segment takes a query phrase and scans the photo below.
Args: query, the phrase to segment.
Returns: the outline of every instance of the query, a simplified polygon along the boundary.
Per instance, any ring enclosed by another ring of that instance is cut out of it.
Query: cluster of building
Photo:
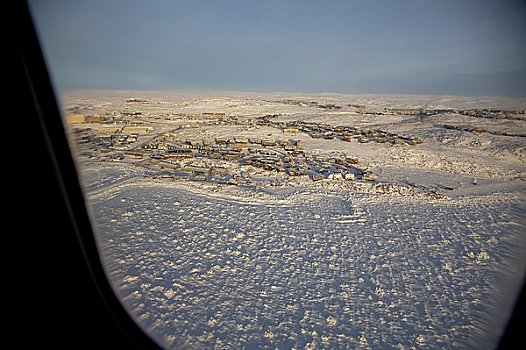
[[[115,124],[113,125],[103,126],[96,129],[95,130],[99,136],[110,135],[130,135],[134,134],[137,135],[141,134],[145,134],[149,132],[153,129],[151,126],[143,125],[129,125]]]
[[[341,179],[352,180],[358,179],[370,181],[375,179],[372,173],[361,169],[356,166],[358,162],[356,158],[348,157],[330,157],[316,156],[304,151],[302,141],[297,139],[275,140],[242,137],[224,138],[216,138],[212,141],[200,140],[185,140],[177,141],[165,134],[165,138],[142,145],[141,150],[151,152],[150,157],[167,162],[171,162],[183,159],[194,158],[204,158],[231,161],[236,161],[239,166],[250,166],[271,172],[292,176],[307,176],[314,181],[325,179],[332,179],[337,180]],[[205,175],[211,173],[213,168],[201,169],[202,170],[193,169],[196,175]],[[179,165],[171,165],[172,169]],[[164,142],[168,138],[171,142]]]
[[[444,124],[443,126],[445,129],[463,131],[468,132],[483,133],[487,133],[495,135],[504,136],[522,137],[526,137],[526,133],[519,133],[507,131],[497,130],[489,130],[485,128],[479,127],[474,127],[466,125],[458,125]]]
[[[322,124],[314,122],[297,121],[281,122],[277,122],[270,119],[260,119],[260,122],[266,124],[281,128],[286,133],[292,133],[302,132],[307,134],[313,138],[336,139],[349,142],[356,140],[362,143],[374,142],[383,143],[402,144],[415,145],[423,142],[418,137],[412,136],[405,136],[392,133],[379,129],[359,129],[355,127],[347,126],[334,126],[327,124]]]
[[[157,136],[138,146],[134,146],[140,135],[151,133],[152,127],[146,124],[137,124],[124,120],[120,122],[103,123],[101,118],[96,125],[76,129],[76,139],[87,148],[82,154],[87,157],[111,161],[120,161],[126,159],[155,171],[161,170],[162,176],[177,177],[200,181],[217,181],[230,184],[238,184],[242,173],[249,177],[256,173],[287,177],[304,177],[316,181],[324,179],[337,180],[356,180],[375,181],[372,172],[357,168],[357,158],[342,156],[326,157],[305,152],[303,141],[292,136],[298,132],[304,132],[315,138],[322,137],[329,139],[337,138],[350,141],[347,137],[361,136],[360,142],[367,142],[385,137],[387,141],[392,135],[376,130],[364,132],[352,127],[335,127],[315,123],[297,122],[276,122],[271,120],[275,114],[257,118],[255,124],[267,124],[279,128],[292,138],[274,139],[242,136],[226,137],[217,137],[213,139],[181,139],[174,131]],[[224,113],[205,113],[208,118],[219,120],[227,118]],[[88,123],[87,117],[79,118],[74,123]],[[128,103],[142,103],[143,101],[132,100]]]
[[[289,157],[285,155],[254,155],[241,159],[240,163],[244,165],[249,165],[266,170],[285,174],[289,176],[307,176],[314,181],[325,179],[330,179],[337,180],[341,179],[352,180],[358,179],[372,181],[374,177],[371,172],[360,169],[355,165],[359,162],[355,158],[349,157],[326,157],[316,156],[304,153],[299,157]]]
[[[91,143],[93,147],[99,150],[128,150],[130,145],[136,143],[138,140],[140,135],[150,132],[153,128],[146,126],[112,125],[114,126],[105,126],[93,129],[89,128],[85,129],[73,129],[76,141],[79,143]]]
[[[519,120],[526,120],[526,110],[509,110],[487,109],[467,109],[437,108],[389,108],[385,107],[383,111],[387,114],[392,114],[414,116],[430,116],[448,113],[480,118],[502,119]]]
[[[292,105],[297,105],[303,107],[312,107],[324,109],[328,110],[337,109],[341,109],[342,107],[338,105],[334,104],[321,104],[316,101],[303,101],[291,99],[283,99],[276,102],[280,103]]]
[[[81,114],[75,113],[66,116],[66,122],[70,125],[74,124],[93,123],[99,123],[107,121],[107,117],[106,117],[99,115],[89,115],[89,116]]]
[[[189,113],[177,113],[157,114],[148,116],[149,118],[161,120],[172,121],[191,121],[194,126],[198,123],[201,125],[230,125],[238,123],[238,116],[227,115],[221,112],[205,112],[201,114]]]
[[[440,114],[451,113],[458,113],[458,110],[447,108],[448,109],[441,108],[443,109],[420,108],[402,107],[396,108],[392,108],[384,107],[384,114],[406,115],[407,116],[427,116]]]
[[[509,111],[490,109],[469,109],[467,110],[462,110],[458,111],[459,114],[469,116],[482,118],[499,119],[522,120],[526,120],[526,110],[509,110]]]
[[[132,121],[122,120],[123,116],[138,115],[142,112],[123,112],[115,115],[100,115],[96,114],[92,115],[72,114],[67,115],[66,120],[77,142],[82,143],[91,142],[100,148],[128,149],[127,145],[137,142],[139,135],[150,133],[154,128],[146,123],[138,121]],[[141,102],[133,100],[129,102]]]
[[[152,151],[152,150],[163,151],[163,157],[179,158],[200,157],[205,157],[214,159],[235,160],[253,154],[268,155],[285,154],[297,155],[303,153],[303,144],[301,140],[273,140],[242,137],[224,138],[216,138],[213,140],[178,140],[165,135],[159,139],[154,140],[141,146],[141,149]]]

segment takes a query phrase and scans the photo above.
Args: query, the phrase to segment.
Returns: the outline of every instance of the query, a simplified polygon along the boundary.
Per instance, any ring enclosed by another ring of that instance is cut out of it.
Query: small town
[[[80,157],[100,161],[124,161],[138,165],[152,171],[153,176],[199,181],[206,181],[236,185],[240,183],[250,183],[251,178],[268,175],[281,175],[287,177],[304,177],[314,181],[327,180],[346,180],[375,181],[372,172],[359,166],[359,161],[355,157],[315,155],[305,151],[301,140],[293,138],[299,132],[303,132],[314,138],[332,139],[337,138],[349,142],[384,142],[416,144],[418,140],[407,137],[400,137],[377,130],[361,130],[345,127],[332,127],[315,123],[294,122],[290,123],[273,123],[267,115],[256,120],[254,124],[272,126],[282,131],[284,138],[251,138],[240,136],[229,138],[215,138],[211,140],[180,139],[176,132],[184,127],[157,135],[149,124],[132,124],[126,121],[118,123],[111,117],[72,115],[67,121],[74,124],[73,135],[80,148]],[[189,119],[196,116],[183,116]],[[204,113],[203,118],[211,116]]]
[[[357,182],[375,182],[376,175],[355,156],[343,153],[329,154],[304,150],[304,141],[298,135],[306,136],[311,140],[338,140],[360,144],[374,143],[413,146],[423,143],[419,137],[391,132],[378,128],[347,126],[335,126],[325,123],[300,120],[280,120],[281,114],[267,114],[246,118],[219,112],[183,113],[144,113],[138,108],[115,113],[86,115],[73,112],[66,117],[82,159],[105,162],[122,162],[135,165],[145,170],[144,176],[185,181],[197,181],[231,185],[263,185],[278,186],[296,180],[296,184],[308,182],[329,181],[334,183]],[[475,110],[386,108],[381,112],[367,111],[359,105],[350,104],[346,107],[361,109],[364,115],[375,113],[379,115],[399,115],[419,117],[447,113],[454,113],[484,118],[505,118],[519,120],[524,119],[524,111]],[[242,133],[228,136],[214,135],[200,138],[193,130],[212,126],[236,126],[248,130],[256,130],[255,137],[249,137]],[[287,99],[278,102],[285,104],[337,110],[342,107],[334,104],[308,103]],[[481,128],[471,128],[445,124],[442,128],[473,132],[491,132]],[[136,98],[130,98],[122,102],[128,106],[140,107],[150,102]],[[268,134],[258,132],[262,128],[274,131]],[[510,136],[526,136],[510,134]]]
[[[94,132],[90,129],[75,129],[74,133],[82,149],[81,156],[85,158],[102,161],[127,161],[154,171],[156,176],[172,177],[198,181],[208,181],[233,185],[249,182],[251,177],[264,175],[279,174],[292,177],[307,177],[314,181],[325,179],[336,180],[353,180],[374,181],[374,176],[369,170],[359,168],[358,159],[351,157],[330,157],[310,154],[304,151],[302,141],[293,138],[273,139],[258,139],[242,137],[235,137],[230,139],[216,138],[210,141],[202,140],[178,139],[175,133],[170,132],[152,136],[148,126],[124,126],[122,127],[103,127]],[[297,129],[285,128],[284,133],[289,135],[299,131]],[[150,139],[139,146],[135,146],[141,138]],[[334,138],[334,133],[324,135],[325,138]],[[361,137],[355,142],[370,142]]]

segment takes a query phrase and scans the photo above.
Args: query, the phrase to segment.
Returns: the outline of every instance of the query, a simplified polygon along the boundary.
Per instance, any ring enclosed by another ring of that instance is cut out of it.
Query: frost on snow
[[[501,226],[489,223],[507,221],[506,211],[495,211],[494,206],[504,207],[506,203],[485,201],[468,204],[436,203],[432,205],[403,200],[371,200],[367,195],[345,194],[339,196],[303,195],[299,201],[293,194],[279,201],[250,202],[247,198],[209,197],[202,194],[157,183],[139,183],[118,189],[119,195],[100,199],[94,205],[96,216],[105,220],[117,218],[118,222],[99,230],[106,262],[129,311],[169,347],[211,348],[215,347],[264,348],[339,348],[358,347],[385,348],[398,343],[407,348],[424,345],[431,348],[441,348],[447,343],[462,347],[471,346],[479,318],[488,311],[480,300],[491,300],[497,271],[502,258],[505,237],[501,236]],[[350,214],[363,220],[342,220]],[[152,212],[150,202],[155,202],[160,208]],[[135,213],[122,221],[123,213]],[[128,199],[124,205],[119,199],[122,195]],[[480,238],[472,239],[475,232]]]

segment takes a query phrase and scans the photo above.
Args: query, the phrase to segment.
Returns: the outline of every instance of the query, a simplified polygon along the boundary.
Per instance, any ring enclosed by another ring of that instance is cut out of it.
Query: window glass
[[[84,1],[29,1],[64,115],[107,275],[130,315],[164,348],[226,349],[447,348],[495,348],[508,319],[526,266],[525,205],[526,69],[525,6],[522,2],[426,1]]]

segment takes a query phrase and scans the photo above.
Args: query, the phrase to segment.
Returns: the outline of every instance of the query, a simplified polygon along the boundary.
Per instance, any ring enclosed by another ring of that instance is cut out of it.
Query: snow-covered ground
[[[355,156],[378,176],[377,183],[344,185],[337,181],[294,181],[282,186],[240,186],[144,177],[147,171],[131,162],[82,161],[83,179],[92,210],[105,266],[119,296],[137,322],[167,348],[224,349],[306,349],[364,348],[492,349],[497,343],[526,263],[526,239],[524,232],[525,138],[445,129],[442,124],[475,124],[490,129],[525,132],[525,121],[477,118],[448,113],[420,118],[402,115],[377,115],[364,113],[404,107],[525,109],[525,99],[473,98],[425,96],[258,94],[242,93],[81,92],[65,96],[66,108],[88,114],[140,110],[142,122],[162,113],[225,113],[246,120],[267,114],[279,114],[277,121],[299,120],[340,125],[375,127],[417,136],[424,142],[416,146],[381,143],[363,144],[339,140],[314,139],[303,133],[293,136],[304,141],[306,152]],[[283,131],[271,127],[251,128],[241,125],[204,126],[179,130],[181,137],[269,136],[283,137]],[[311,101],[344,106],[338,110],[326,110],[306,104]],[[147,103],[125,102],[130,97],[145,99]],[[161,131],[170,130],[170,122],[163,122]],[[385,188],[398,188],[385,194]]]
[[[510,308],[510,295],[497,287],[510,284],[520,271],[511,270],[510,252],[524,256],[526,250],[523,233],[512,229],[519,219],[513,216],[511,209],[519,200],[512,195],[473,199],[452,203],[419,201],[351,193],[314,191],[258,196],[224,194],[217,187],[212,195],[177,184],[171,185],[161,182],[140,181],[114,187],[91,198],[106,266],[119,294],[132,315],[164,345],[174,348],[379,348],[422,346],[426,348],[493,348],[503,326],[502,312]]]

